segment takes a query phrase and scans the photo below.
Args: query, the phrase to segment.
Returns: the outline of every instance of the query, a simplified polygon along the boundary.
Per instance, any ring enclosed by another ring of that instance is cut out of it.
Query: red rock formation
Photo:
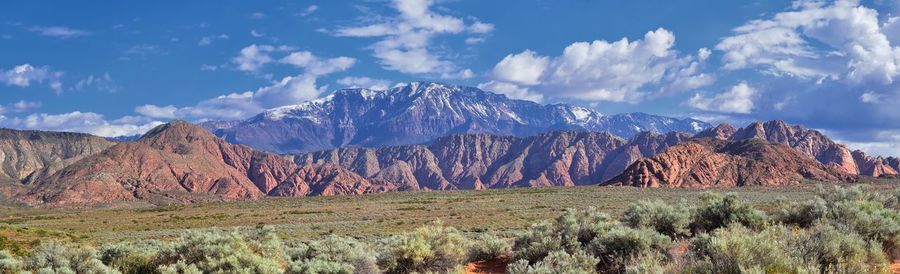
[[[287,196],[353,194],[365,192],[372,186],[368,181],[337,166],[308,166],[300,168],[292,162],[277,155],[259,152],[245,146],[229,144],[201,128],[185,122],[176,121],[153,129],[136,142],[121,143],[95,155],[83,159],[37,182],[34,188],[17,198],[31,204],[44,204],[52,206],[85,206],[123,202],[144,202],[155,203],[171,201],[183,202],[210,199],[255,199],[267,194]]]
[[[878,177],[898,175],[898,171],[886,160],[880,157],[875,157],[869,156],[860,150],[852,151],[853,158],[858,167],[859,167],[860,173],[869,176]]]
[[[604,161],[612,152],[623,145],[625,141],[608,133],[560,131],[525,138],[479,134],[452,135],[438,139],[429,146],[415,145],[378,148],[347,148],[297,155],[294,160],[299,164],[327,163],[340,165],[372,180],[394,182],[399,188],[437,190],[498,188],[516,186],[580,185],[600,182],[606,169]],[[661,141],[667,139],[650,134]]]
[[[818,162],[785,145],[756,140],[747,140],[731,142],[713,139],[700,139],[672,147],[653,157],[638,161],[620,175],[604,183],[603,185],[621,185],[643,187],[699,188],[714,187],[727,187],[757,185],[794,185],[809,180],[829,182],[852,182],[852,177]]]

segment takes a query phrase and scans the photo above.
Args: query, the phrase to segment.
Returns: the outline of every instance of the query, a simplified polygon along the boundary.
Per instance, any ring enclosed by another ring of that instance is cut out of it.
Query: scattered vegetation
[[[460,273],[468,262],[509,259],[506,272],[535,274],[552,273],[887,273],[889,262],[900,258],[900,189],[890,193],[879,193],[856,187],[819,189],[815,197],[798,201],[778,203],[764,213],[736,194],[704,193],[695,199],[672,203],[659,200],[640,201],[624,207],[617,218],[594,208],[566,210],[554,218],[539,222],[516,234],[497,234],[488,230],[462,230],[438,221],[402,233],[376,238],[352,238],[336,235],[326,235],[310,240],[287,240],[269,226],[260,225],[254,230],[195,230],[169,240],[123,242],[92,247],[85,243],[44,241],[26,249],[5,244],[0,252],[0,273],[324,273]]]

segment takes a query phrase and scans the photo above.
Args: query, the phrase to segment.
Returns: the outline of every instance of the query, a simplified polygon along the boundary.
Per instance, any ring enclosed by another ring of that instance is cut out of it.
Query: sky
[[[55,1],[34,0],[0,2],[0,127],[85,132],[103,136],[136,135],[173,118],[193,121],[245,119],[267,109],[316,99],[341,88],[358,87],[384,89],[412,81],[430,81],[473,86],[519,99],[545,103],[570,103],[593,107],[601,113],[643,112],[676,117],[692,117],[713,123],[727,122],[740,126],[752,121],[779,119],[822,131],[853,148],[880,155],[900,156],[900,0],[838,1],[698,1],[500,0],[477,0],[229,1]]]

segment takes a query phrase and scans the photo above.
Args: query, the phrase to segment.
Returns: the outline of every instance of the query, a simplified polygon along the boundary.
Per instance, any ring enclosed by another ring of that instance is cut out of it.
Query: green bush
[[[630,206],[619,220],[629,226],[635,228],[649,228],[673,238],[688,234],[688,225],[690,221],[690,213],[687,207],[674,207],[661,201],[658,200],[654,201],[641,201]]]
[[[344,270],[348,273],[378,273],[378,266],[376,263],[376,259],[370,247],[360,242],[350,238],[333,236],[329,236],[322,240],[315,241],[289,249],[289,255],[292,262],[287,273],[345,273]]]
[[[803,202],[796,202],[784,204],[774,215],[774,219],[775,221],[790,225],[796,225],[802,227],[810,227],[820,220],[825,217],[828,212],[827,202],[819,196],[814,199]]]
[[[484,233],[477,236],[472,240],[472,244],[470,248],[469,257],[468,261],[485,260],[496,258],[501,255],[510,253],[511,249],[510,245],[505,240],[501,239],[494,235],[489,233]]]
[[[692,219],[690,226],[695,233],[704,232],[710,232],[716,229],[727,226],[733,223],[737,223],[750,228],[761,228],[764,224],[766,219],[766,215],[760,211],[754,209],[749,205],[739,200],[736,194],[732,193],[724,195],[718,193],[706,192],[700,195],[700,203],[698,207],[693,210]]]
[[[562,215],[551,221],[546,221],[533,226],[528,230],[517,237],[513,246],[514,253],[513,260],[518,261],[523,259],[533,263],[540,261],[554,251],[562,251],[572,254],[579,251],[583,251],[585,247],[599,235],[618,225],[609,215],[597,211],[592,208],[582,211],[568,210]]]
[[[88,247],[70,247],[55,241],[48,241],[42,243],[32,250],[25,260],[25,269],[41,273],[118,273],[113,269],[109,268],[100,261],[95,250]]]
[[[21,260],[6,250],[0,250],[0,273],[17,273],[22,270],[23,264]]]
[[[596,272],[596,266],[599,260],[583,251],[579,250],[571,254],[564,251],[559,250],[551,252],[539,261],[532,264],[527,259],[522,259],[508,265],[507,268],[507,273],[512,274],[573,274],[591,273]]]
[[[381,241],[378,246],[378,264],[386,273],[443,272],[460,267],[467,259],[469,254],[470,242],[455,228],[444,226],[440,223],[433,225],[416,229],[412,232],[392,237]]]
[[[280,240],[270,231],[261,228],[254,237],[246,237],[237,232],[215,233],[188,232],[168,248],[164,248],[157,254],[156,263],[161,269],[167,269],[174,264],[176,269],[186,271],[191,271],[195,268],[205,273],[283,273],[283,265],[287,264]]]
[[[808,235],[801,236],[795,243],[802,248],[800,258],[805,261],[807,265],[816,265],[820,273],[881,273],[886,272],[887,260],[879,242],[868,242],[854,232],[842,231],[826,225],[816,226]]]
[[[157,242],[151,242],[147,244],[135,243],[105,245],[100,248],[99,255],[99,259],[106,265],[126,274],[151,273],[158,268],[153,260],[159,248]]]
[[[768,273],[807,273],[807,268],[798,258],[799,252],[788,244],[793,242],[788,229],[781,226],[773,226],[759,232],[755,232],[741,225],[734,225],[714,231],[711,235],[707,234],[702,234],[694,238],[691,244],[691,250],[699,261],[691,272],[698,273],[745,273],[752,270]]]
[[[179,261],[173,264],[158,266],[158,272],[161,274],[204,274],[196,265],[192,264],[188,264],[183,261]]]
[[[671,245],[671,241],[668,237],[650,229],[636,229],[628,227],[615,227],[608,232],[598,237],[590,244],[589,248],[596,257],[600,258],[603,266],[601,270],[619,272],[623,271],[626,264],[643,254],[660,253],[665,253]]]
[[[378,273],[376,272],[354,272],[354,267],[350,264],[339,262],[329,261],[318,259],[310,259],[312,260],[297,261],[293,262],[286,273],[291,274],[342,274],[365,273]]]
[[[900,212],[891,208],[886,208],[884,202],[878,200],[879,197],[870,197],[870,199],[846,200],[837,200],[831,206],[827,219],[828,224],[837,228],[857,233],[864,238],[878,241],[895,259],[900,253]]]

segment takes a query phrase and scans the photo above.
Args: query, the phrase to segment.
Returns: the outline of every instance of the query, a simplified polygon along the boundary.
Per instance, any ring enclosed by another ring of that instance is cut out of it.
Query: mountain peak
[[[544,132],[562,130],[608,131],[621,137],[629,138],[642,131],[668,132],[673,131],[696,133],[710,126],[706,122],[690,119],[679,119],[642,113],[610,115],[604,115],[592,108],[567,104],[552,104],[546,105],[524,100],[514,100],[502,95],[472,87],[424,81],[419,81],[381,91],[361,88],[340,90],[326,97],[299,104],[272,109],[229,128],[214,128],[216,134],[230,142],[244,144],[264,150],[285,153],[305,152],[349,146],[366,146],[370,147],[427,143],[445,135],[460,133],[485,133],[497,135],[528,136]]]
[[[138,141],[144,143],[149,144],[154,146],[166,144],[185,143],[185,142],[190,143],[201,141],[213,141],[219,138],[214,135],[214,134],[200,126],[181,120],[175,120],[165,124],[155,127],[142,136]]]

